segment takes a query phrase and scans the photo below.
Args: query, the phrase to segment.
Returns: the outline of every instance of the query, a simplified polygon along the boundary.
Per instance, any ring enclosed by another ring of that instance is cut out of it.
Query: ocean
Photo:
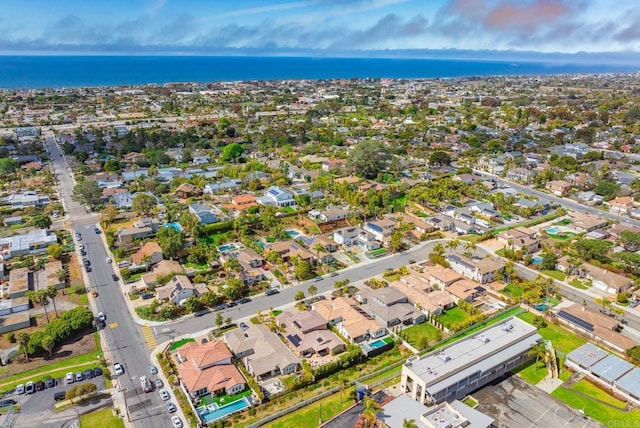
[[[436,59],[340,58],[209,56],[0,56],[0,88],[4,89],[134,85],[174,82],[191,82],[355,78],[442,78],[499,75],[538,75],[561,74],[614,73],[636,72],[639,68],[621,65],[491,61]]]

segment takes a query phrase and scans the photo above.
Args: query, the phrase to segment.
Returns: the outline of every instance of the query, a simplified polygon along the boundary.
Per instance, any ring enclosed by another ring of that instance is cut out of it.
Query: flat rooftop
[[[475,372],[482,371],[525,351],[541,339],[535,327],[515,317],[511,317],[439,350],[433,352],[421,357],[407,361],[404,366],[424,381],[429,392],[439,391],[443,387],[453,384]]]

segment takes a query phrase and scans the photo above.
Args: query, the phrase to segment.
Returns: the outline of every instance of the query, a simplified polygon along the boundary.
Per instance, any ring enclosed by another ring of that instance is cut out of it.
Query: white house
[[[258,204],[282,207],[296,206],[296,203],[292,193],[283,189],[278,186],[271,186],[266,192],[264,196],[257,198]]]

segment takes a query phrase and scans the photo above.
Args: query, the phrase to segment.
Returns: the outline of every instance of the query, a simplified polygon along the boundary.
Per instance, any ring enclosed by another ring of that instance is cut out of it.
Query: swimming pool
[[[182,227],[179,223],[175,222],[171,222],[166,224],[167,227],[170,227],[178,231],[182,231]]]
[[[537,265],[538,265],[542,264],[543,260],[544,259],[540,256],[535,256],[533,257],[532,258],[532,262]]]
[[[219,252],[234,250],[238,248],[238,244],[234,243],[228,243],[230,244],[225,244],[218,247]]]
[[[545,229],[548,234],[554,235],[558,234],[561,230],[559,227],[555,226],[552,226]]]
[[[382,339],[379,339],[375,341],[368,344],[368,346],[372,349],[376,349],[380,348],[386,344]]]
[[[295,230],[286,230],[285,233],[289,236],[293,238],[295,238],[299,236],[300,234],[301,233]]]
[[[216,403],[203,407],[197,409],[200,416],[205,422],[210,423],[223,418],[231,414],[245,409],[251,406],[251,404],[247,398],[243,397],[244,398],[220,407]]]

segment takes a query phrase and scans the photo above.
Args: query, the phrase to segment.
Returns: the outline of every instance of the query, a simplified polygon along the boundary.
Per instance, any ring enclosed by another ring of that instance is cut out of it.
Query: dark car
[[[80,254],[82,255],[80,256],[86,256],[87,254],[88,253],[84,250],[81,250]]]
[[[56,386],[57,382],[56,380],[50,377],[49,376],[46,380],[45,378],[45,384],[47,388],[51,388]]]
[[[219,311],[224,310],[227,306],[224,304],[220,304],[213,308],[214,311]]]
[[[54,400],[57,401],[61,401],[65,400],[66,392],[64,391],[59,391],[61,392],[56,392],[54,395]]]
[[[251,299],[246,297],[241,299],[238,302],[241,304],[247,303],[251,302]]]
[[[279,291],[276,289],[270,289],[265,292],[266,297],[267,296],[271,296],[277,294],[279,294]]]
[[[226,307],[229,308],[237,306],[237,304],[234,300],[233,302],[230,302],[226,303]]]
[[[91,369],[86,369],[84,372],[84,378],[87,379],[92,379],[93,377],[93,370]]]
[[[249,328],[247,324],[243,322],[241,322],[238,324],[240,328],[244,331],[245,331]]]
[[[8,407],[17,404],[17,401],[13,399],[4,399],[0,401],[0,407]]]
[[[45,383],[41,380],[35,382],[35,390],[37,391],[41,391],[45,389],[46,388]]]
[[[90,260],[89,260],[85,258],[83,260],[83,264],[86,266],[90,266],[91,264]]]
[[[196,311],[194,314],[195,317],[198,317],[203,316],[209,313],[211,311],[208,309],[204,309],[202,310]]]
[[[96,234],[100,234],[101,232],[99,228],[97,226],[94,230]]]
[[[141,298],[145,300],[148,299],[154,298],[154,294],[152,293],[143,293],[141,296]]]
[[[119,278],[118,277],[115,273],[111,275],[113,276],[112,277],[113,281],[118,281]]]
[[[93,373],[94,377],[97,377],[103,374],[103,372],[102,368],[98,367],[97,367],[93,369]]]
[[[86,272],[92,272],[92,268],[89,266],[85,266]]]

